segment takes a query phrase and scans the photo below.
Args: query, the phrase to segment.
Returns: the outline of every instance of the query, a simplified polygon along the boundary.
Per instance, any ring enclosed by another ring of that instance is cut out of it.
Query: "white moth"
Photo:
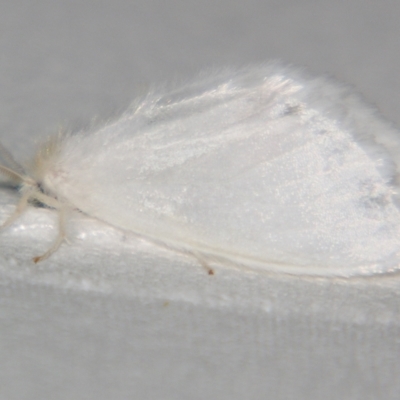
[[[395,271],[399,266],[400,254],[399,166],[400,144],[399,132],[377,116],[375,112],[346,87],[323,77],[311,77],[300,71],[274,63],[201,75],[193,82],[166,92],[152,92],[116,120],[95,131],[53,137],[39,150],[29,174],[11,168],[11,157],[1,171],[22,184],[22,198],[15,213],[5,224],[9,225],[18,217],[32,198],[56,209],[60,215],[60,233],[53,247],[36,261],[45,258],[57,249],[64,239],[64,211],[74,208],[105,222],[176,249],[188,252],[203,260],[215,259],[260,270],[323,275],[358,275]]]

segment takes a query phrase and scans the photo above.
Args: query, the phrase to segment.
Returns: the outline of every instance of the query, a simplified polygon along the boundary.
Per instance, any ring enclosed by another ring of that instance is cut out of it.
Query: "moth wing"
[[[87,214],[114,225],[178,247],[209,255],[218,256],[259,268],[291,272],[333,274],[369,273],[394,268],[398,263],[400,217],[397,203],[395,179],[398,171],[392,153],[398,152],[399,143],[392,128],[371,114],[371,110],[345,88],[320,78],[310,78],[290,69],[271,64],[235,72],[228,71],[201,77],[195,82],[162,95],[151,94],[119,119],[93,133],[76,135],[66,138],[45,179],[47,187]],[[375,138],[377,128],[384,139]]]

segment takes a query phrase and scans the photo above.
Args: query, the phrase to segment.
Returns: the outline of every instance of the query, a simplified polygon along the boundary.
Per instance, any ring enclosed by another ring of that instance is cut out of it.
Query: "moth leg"
[[[12,224],[15,220],[19,218],[26,209],[28,206],[29,199],[32,197],[32,191],[29,190],[24,193],[21,197],[14,211],[5,221],[0,227],[0,229],[2,229],[6,228]]]
[[[68,207],[62,206],[58,200],[39,191],[35,190],[27,190],[22,196],[20,201],[17,206],[14,212],[5,222],[2,226],[3,227],[9,226],[13,222],[23,213],[28,206],[28,203],[31,199],[39,201],[47,206],[55,208],[57,210],[59,219],[59,227],[58,234],[56,240],[53,244],[48,251],[46,251],[43,255],[34,257],[33,260],[36,263],[43,260],[47,258],[52,254],[58,249],[65,239],[66,235],[66,212]]]
[[[55,241],[51,247],[43,254],[41,256],[37,256],[33,258],[33,262],[37,263],[47,258],[56,251],[58,250],[58,249],[64,241],[66,237],[66,208],[64,207],[60,207],[56,210],[58,211],[59,223],[59,228],[57,237]]]
[[[209,266],[207,261],[206,260],[200,253],[196,252],[190,252],[190,253],[193,257],[197,259],[197,260],[201,265],[201,266],[205,268],[209,276],[210,275],[214,275],[214,270]]]

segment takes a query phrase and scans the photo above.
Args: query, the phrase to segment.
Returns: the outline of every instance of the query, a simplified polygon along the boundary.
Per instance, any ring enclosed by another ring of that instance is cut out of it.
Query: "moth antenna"
[[[11,180],[16,182],[25,183],[31,186],[32,186],[36,183],[34,181],[23,173],[18,172],[14,170],[3,165],[0,165],[0,173],[1,173],[6,176]]]
[[[6,164],[10,167],[10,169],[21,175],[26,175],[26,173],[24,169],[14,158],[10,152],[6,149],[4,145],[0,142],[0,157],[4,162]]]

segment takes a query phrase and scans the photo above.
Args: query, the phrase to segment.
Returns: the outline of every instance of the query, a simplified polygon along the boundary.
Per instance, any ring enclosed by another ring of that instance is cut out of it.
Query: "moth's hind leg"
[[[204,267],[209,275],[214,275],[215,272],[214,271],[209,265],[207,261],[201,254],[197,252],[191,251],[190,254],[198,260],[202,267]]]
[[[55,241],[51,247],[43,254],[41,256],[37,256],[33,258],[33,262],[37,263],[47,258],[56,251],[57,251],[65,239],[66,237],[66,214],[69,207],[64,204],[59,202],[58,200],[39,191],[35,191],[31,194],[30,198],[38,201],[46,205],[55,209],[58,213],[58,232],[57,237]]]
[[[55,252],[56,252],[61,245],[66,239],[66,209],[65,207],[61,207],[57,209],[59,220],[58,222],[59,226],[57,237],[55,241],[51,247],[43,254],[41,256],[37,256],[33,258],[33,262],[37,263],[47,258]]]

